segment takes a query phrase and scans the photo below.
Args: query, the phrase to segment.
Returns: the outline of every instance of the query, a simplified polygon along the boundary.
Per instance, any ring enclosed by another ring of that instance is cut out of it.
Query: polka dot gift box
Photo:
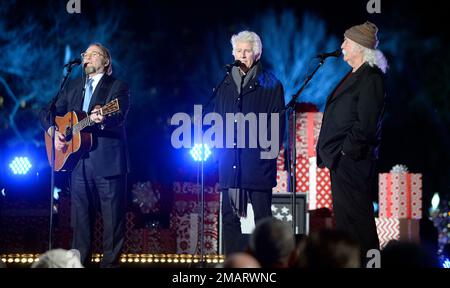
[[[422,174],[413,173],[409,173],[406,167],[401,165],[396,165],[391,171],[390,173],[385,173],[379,174],[379,217],[382,218],[410,219],[422,219]]]

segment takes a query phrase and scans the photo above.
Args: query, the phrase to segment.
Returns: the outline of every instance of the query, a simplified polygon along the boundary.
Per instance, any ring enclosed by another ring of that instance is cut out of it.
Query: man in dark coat
[[[281,112],[284,107],[284,93],[282,85],[276,77],[263,69],[259,61],[262,53],[262,45],[259,37],[255,32],[243,31],[231,37],[234,58],[241,63],[239,67],[233,67],[230,73],[218,90],[215,106],[215,111],[222,116],[225,130],[233,133],[226,133],[223,149],[218,149],[219,171],[219,182],[223,197],[222,203],[224,246],[226,255],[245,249],[242,239],[242,232],[240,224],[240,217],[246,217],[247,207],[247,200],[251,202],[253,208],[255,224],[264,218],[271,216],[272,189],[276,184],[276,159],[282,140],[284,119]],[[227,121],[231,115],[237,115],[242,112],[242,118],[237,117],[232,121]],[[262,143],[261,139],[270,139],[270,147]],[[262,117],[267,117],[265,122]]]
[[[71,222],[73,230],[72,248],[79,250],[82,264],[87,265],[90,257],[93,227],[95,221],[97,197],[100,201],[100,207],[103,217],[103,257],[99,267],[116,267],[119,263],[120,252],[124,242],[126,198],[126,175],[129,170],[129,160],[127,154],[126,136],[124,124],[129,107],[130,92],[128,86],[123,82],[112,77],[112,60],[108,49],[97,42],[89,46],[85,53],[82,53],[84,71],[87,79],[81,78],[70,81],[60,95],[56,104],[56,115],[61,116],[70,111],[83,111],[91,113],[89,117],[96,124],[89,128],[93,137],[93,146],[90,152],[83,155],[71,173]],[[118,99],[120,111],[112,116],[105,117],[97,113],[97,105],[103,106],[114,99]],[[66,144],[64,140],[63,131],[55,131],[55,149],[62,150]],[[47,133],[53,133],[52,121],[46,117],[46,110],[41,115],[41,124]]]
[[[344,33],[345,38],[342,47],[344,60],[352,67],[352,71],[347,74],[328,98],[326,104],[322,125],[317,145],[317,163],[320,168],[326,167],[330,169],[333,206],[337,229],[345,231],[361,244],[363,258],[369,249],[378,249],[379,245],[371,197],[377,177],[376,164],[381,133],[381,125],[385,102],[385,91],[383,75],[387,68],[387,63],[382,53],[376,49],[378,42],[376,34],[378,30],[374,24],[367,22],[361,25],[353,26]]]

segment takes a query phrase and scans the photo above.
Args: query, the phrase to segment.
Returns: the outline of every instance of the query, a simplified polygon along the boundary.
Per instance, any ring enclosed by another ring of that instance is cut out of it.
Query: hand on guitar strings
[[[55,132],[55,149],[60,151],[65,147],[66,143],[65,136],[57,130]]]

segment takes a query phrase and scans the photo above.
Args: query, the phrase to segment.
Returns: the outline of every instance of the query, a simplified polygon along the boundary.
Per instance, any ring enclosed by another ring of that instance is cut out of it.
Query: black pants
[[[228,194],[228,190],[226,189],[222,190],[223,197],[222,200],[222,219],[224,251],[226,256],[231,254],[231,253],[244,251],[247,245],[243,238],[241,227],[240,218],[233,212]],[[252,205],[254,216],[255,225],[257,225],[259,221],[267,217],[272,216],[271,208],[272,200],[272,190],[251,190],[249,193],[249,200]]]
[[[376,188],[376,169],[375,160],[360,160],[356,161],[346,156],[342,156],[331,171],[331,185],[332,191],[333,209],[336,220],[336,228],[346,232],[357,241],[361,246],[363,259],[367,251],[371,249],[379,249],[379,243],[374,216],[374,212],[372,202],[372,193],[375,186]]]
[[[80,251],[81,257],[81,262],[85,265],[89,264],[95,219],[98,204],[99,202],[103,220],[103,256],[99,267],[118,267],[120,254],[124,242],[125,222],[126,196],[126,175],[120,175],[112,177],[101,177],[97,176],[94,170],[90,158],[80,160],[80,161],[72,173],[71,180],[71,221],[73,232],[72,248]]]

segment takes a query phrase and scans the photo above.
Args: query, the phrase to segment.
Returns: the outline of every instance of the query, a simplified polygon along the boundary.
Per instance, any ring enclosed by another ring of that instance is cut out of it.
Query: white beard
[[[85,70],[85,74],[88,75],[96,72],[96,68],[92,66],[86,66],[84,70]]]

